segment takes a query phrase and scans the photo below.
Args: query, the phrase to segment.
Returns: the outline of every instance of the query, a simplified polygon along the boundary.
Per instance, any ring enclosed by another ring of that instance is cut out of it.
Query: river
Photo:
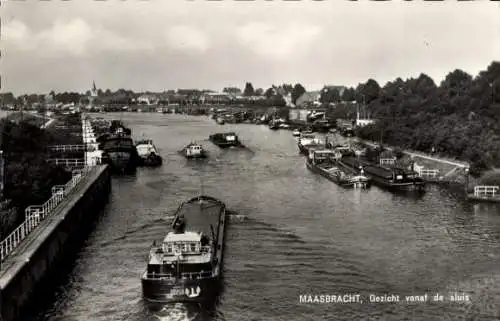
[[[459,195],[432,185],[423,196],[394,194],[376,187],[364,191],[343,189],[305,169],[304,156],[299,156],[296,141],[289,131],[271,131],[265,126],[239,124],[219,126],[207,117],[156,114],[124,113],[121,117],[131,128],[136,139],[144,135],[154,140],[165,160],[161,169],[139,169],[135,177],[114,177],[111,200],[78,255],[71,271],[63,277],[49,303],[36,313],[35,321],[78,320],[106,321],[115,320],[249,320],[325,321],[340,320],[498,320],[500,307],[500,209],[494,205],[470,205]],[[228,227],[224,267],[224,291],[214,317],[180,304],[170,306],[159,312],[150,311],[141,300],[140,274],[145,268],[149,245],[164,236],[169,228],[168,219],[180,203],[200,192],[222,199],[234,213]],[[206,140],[210,133],[230,130],[236,131],[249,150],[219,150]],[[359,294],[363,303],[299,303],[299,296],[307,294]],[[191,141],[200,141],[210,150],[211,158],[199,161],[187,161],[176,152]],[[431,296],[439,292],[445,299],[441,302],[407,303],[404,296],[426,294]],[[370,295],[399,294],[399,303],[370,303]],[[470,296],[470,301],[450,302],[448,297],[455,292]],[[117,114],[105,117],[117,118]]]

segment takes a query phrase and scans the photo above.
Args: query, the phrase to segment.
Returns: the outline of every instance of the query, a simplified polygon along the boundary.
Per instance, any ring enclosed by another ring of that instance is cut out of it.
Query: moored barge
[[[121,128],[117,128],[114,133],[103,135],[96,140],[99,144],[99,149],[103,151],[102,156],[102,161],[110,166],[113,172],[129,174],[130,173],[134,173],[140,162],[136,147],[130,135]]]
[[[324,147],[324,143],[317,137],[314,134],[310,133],[303,133],[305,132],[301,133],[297,143],[300,153],[304,155],[309,155],[309,151],[312,149],[317,149],[323,147]]]
[[[324,177],[345,188],[368,188],[370,185],[370,179],[363,175],[363,169],[361,169],[361,173],[358,175],[339,166],[336,160],[336,151],[324,149],[322,150],[317,150],[311,151],[307,160],[306,165],[308,169]]]
[[[185,302],[194,302],[202,304],[209,304],[215,301],[220,290],[224,244],[224,238],[226,222],[226,207],[223,202],[212,197],[202,195],[191,199],[183,203],[176,211],[171,231],[167,234],[160,245],[153,244],[149,256],[149,260],[146,271],[142,274],[142,285],[143,297],[147,302],[156,303]]]
[[[359,171],[361,167],[364,171],[366,176],[371,179],[373,183],[381,187],[382,187],[394,190],[414,190],[421,191],[425,190],[425,181],[417,175],[417,172],[398,167],[390,167],[392,168],[385,167],[369,162],[361,160],[351,156],[343,157],[339,160],[339,164],[348,168]]]

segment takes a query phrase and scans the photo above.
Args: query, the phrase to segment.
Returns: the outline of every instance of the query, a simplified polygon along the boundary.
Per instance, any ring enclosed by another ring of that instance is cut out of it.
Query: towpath
[[[470,167],[470,164],[466,162],[457,160],[453,160],[448,158],[439,157],[427,154],[420,152],[403,149],[402,150],[403,152],[408,155],[414,157],[418,157],[434,161],[448,164],[454,166],[462,168],[466,168]],[[378,146],[379,144],[372,142],[364,140],[363,141],[363,142],[373,147]],[[384,145],[384,147],[388,149],[388,150],[392,150],[396,147],[392,147]]]

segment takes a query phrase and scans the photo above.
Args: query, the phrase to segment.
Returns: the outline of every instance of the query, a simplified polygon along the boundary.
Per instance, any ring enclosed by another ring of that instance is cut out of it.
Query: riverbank
[[[108,166],[97,166],[90,170],[82,173],[81,179],[68,191],[62,190],[61,199],[59,204],[50,211],[44,212],[27,220],[27,224],[33,224],[33,219],[38,222],[36,227],[4,258],[0,270],[0,321],[12,321],[17,320],[28,311],[29,304],[34,303],[35,294],[43,295],[43,282],[57,270],[58,263],[62,260],[68,251],[74,251],[78,244],[87,234],[89,225],[102,209],[107,200],[111,190],[111,176]],[[11,241],[1,243],[2,257],[4,252],[10,249]],[[54,191],[57,196],[58,191]]]
[[[2,121],[2,136],[10,138],[3,142],[2,146],[5,163],[4,178],[5,185],[4,197],[10,201],[0,208],[0,239],[7,237],[24,218],[24,209],[29,205],[42,203],[50,197],[52,186],[66,183],[71,177],[71,168],[54,164],[51,160],[56,159],[79,158],[83,159],[83,151],[72,154],[55,152],[49,147],[55,145],[82,144],[81,124],[73,126],[67,118],[58,118],[51,126],[40,128],[42,122],[35,124],[28,120],[17,123],[5,117]]]

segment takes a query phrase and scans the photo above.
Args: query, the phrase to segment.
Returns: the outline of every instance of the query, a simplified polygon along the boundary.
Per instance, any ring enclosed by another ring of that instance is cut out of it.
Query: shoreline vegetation
[[[8,236],[25,218],[24,210],[27,206],[42,204],[50,198],[52,186],[65,184],[71,178],[72,173],[63,167],[47,163],[50,156],[48,146],[58,144],[72,144],[79,143],[72,136],[62,132],[58,129],[49,128],[43,129],[27,120],[16,122],[12,121],[8,118],[0,119],[1,137],[1,149],[3,150],[5,163],[3,201],[0,207],[0,241]],[[60,122],[68,123],[68,119],[61,120]]]

